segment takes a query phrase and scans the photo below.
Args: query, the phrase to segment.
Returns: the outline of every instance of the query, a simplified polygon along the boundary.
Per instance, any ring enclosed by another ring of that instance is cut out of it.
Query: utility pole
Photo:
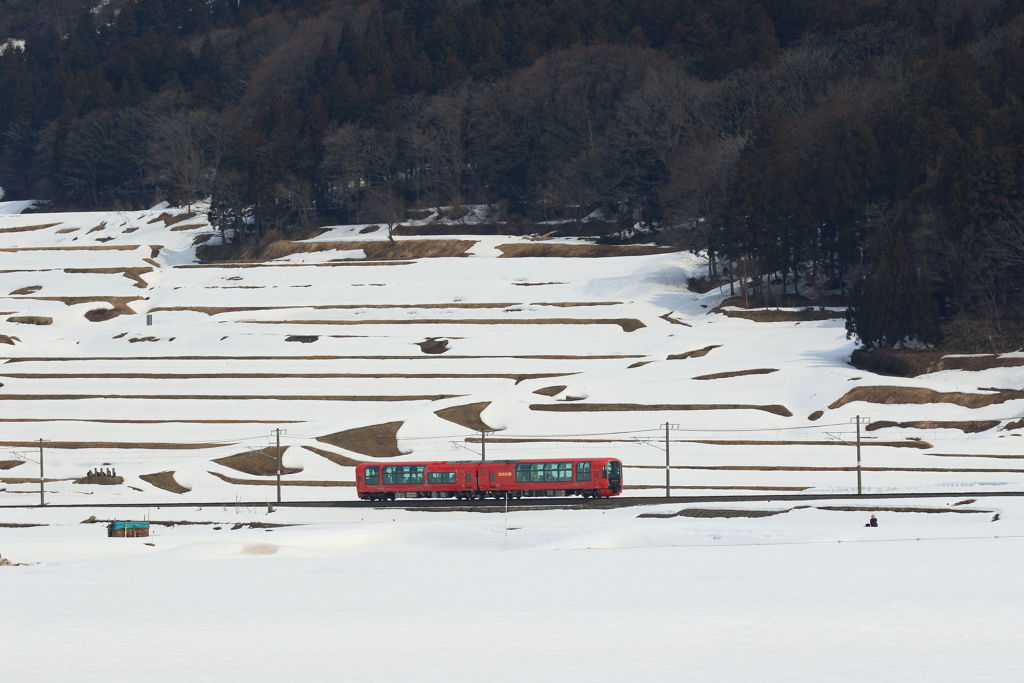
[[[44,439],[39,439],[39,454],[40,476],[40,506],[45,506],[44,473],[44,464],[43,447]]]
[[[276,441],[276,481],[277,503],[281,504],[281,480],[282,458],[280,441],[281,433],[281,428],[275,429]]]
[[[857,421],[856,430],[856,442],[857,464],[857,494],[862,496],[862,480],[861,457],[860,421],[860,417],[859,415],[855,417]]]
[[[486,461],[486,431],[481,429],[481,461]]]
[[[871,418],[858,415],[855,417],[856,423],[856,440],[855,444],[856,448],[857,468],[857,495],[862,495],[862,472],[861,449],[861,423],[870,423]]]
[[[666,494],[665,492],[666,498],[670,498],[672,494],[671,494],[670,471],[671,473],[670,456],[670,437],[669,432],[671,428],[678,428],[679,425],[666,422],[664,425],[665,429],[665,447],[664,447],[666,459],[665,470],[666,482],[665,486]]]

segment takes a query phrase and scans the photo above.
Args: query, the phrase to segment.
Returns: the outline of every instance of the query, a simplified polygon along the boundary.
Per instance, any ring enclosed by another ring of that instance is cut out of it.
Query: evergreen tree
[[[846,328],[848,338],[855,336],[863,347],[871,349],[881,347],[900,348],[909,342],[936,344],[941,340],[941,331],[938,324],[938,305],[932,297],[926,278],[915,273],[902,232],[896,232],[895,237],[886,240],[882,230],[878,230],[875,237],[872,264],[854,286],[847,314]]]

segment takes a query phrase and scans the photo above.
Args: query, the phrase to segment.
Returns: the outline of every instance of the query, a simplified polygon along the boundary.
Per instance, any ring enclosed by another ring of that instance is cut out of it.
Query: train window
[[[365,484],[368,485],[375,486],[379,484],[379,466],[371,466],[364,469],[365,478]]]
[[[606,479],[616,479],[621,478],[621,463],[615,459],[605,464],[602,470],[602,477]]]
[[[491,472],[490,475],[490,482],[494,482],[496,476],[494,472]]]
[[[465,475],[465,482],[468,483],[472,483],[473,480],[473,476],[471,472],[466,472]]]
[[[591,481],[591,462],[578,462],[576,465],[576,481],[581,482],[587,482]]]
[[[455,484],[456,482],[457,473],[453,472],[432,472],[427,475],[429,484]]]
[[[517,483],[556,482],[572,482],[573,462],[561,462],[559,463],[517,463],[515,470]]]
[[[420,485],[424,484],[425,476],[425,466],[421,465],[408,465],[404,466],[383,466],[383,481],[384,485]]]

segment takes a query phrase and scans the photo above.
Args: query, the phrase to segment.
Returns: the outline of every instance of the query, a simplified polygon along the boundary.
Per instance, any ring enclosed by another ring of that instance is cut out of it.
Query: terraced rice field
[[[854,417],[862,415],[864,483],[871,490],[1020,486],[1024,472],[1006,459],[1018,456],[1024,370],[1011,354],[972,370],[953,369],[905,380],[869,375],[847,364],[852,347],[837,311],[815,317],[779,314],[739,317],[717,308],[729,295],[728,286],[701,294],[687,290],[687,278],[705,267],[696,255],[657,248],[596,246],[584,240],[531,240],[505,236],[400,237],[395,245],[358,225],[329,229],[310,241],[277,243],[245,262],[198,262],[193,243],[219,239],[200,215],[170,208],[144,212],[0,215],[0,460],[17,463],[0,473],[0,504],[26,501],[38,490],[29,483],[35,464],[17,464],[24,451],[44,438],[51,500],[224,500],[271,496],[272,470],[251,466],[252,458],[272,460],[271,431],[280,428],[288,498],[352,497],[352,466],[367,459],[470,459],[478,456],[481,429],[488,429],[488,458],[620,457],[632,492],[664,493],[664,423],[670,424],[673,491],[847,491],[855,489]],[[119,485],[74,484],[91,468],[110,465],[125,481]]]

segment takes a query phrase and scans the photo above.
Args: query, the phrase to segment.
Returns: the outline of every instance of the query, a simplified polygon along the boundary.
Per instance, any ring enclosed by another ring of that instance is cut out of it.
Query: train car
[[[356,485],[358,496],[365,500],[393,500],[397,498],[444,498],[469,499],[580,495],[587,498],[619,495],[622,491],[622,463],[614,458],[582,459],[467,461],[412,462],[390,465],[363,463],[356,467]]]

